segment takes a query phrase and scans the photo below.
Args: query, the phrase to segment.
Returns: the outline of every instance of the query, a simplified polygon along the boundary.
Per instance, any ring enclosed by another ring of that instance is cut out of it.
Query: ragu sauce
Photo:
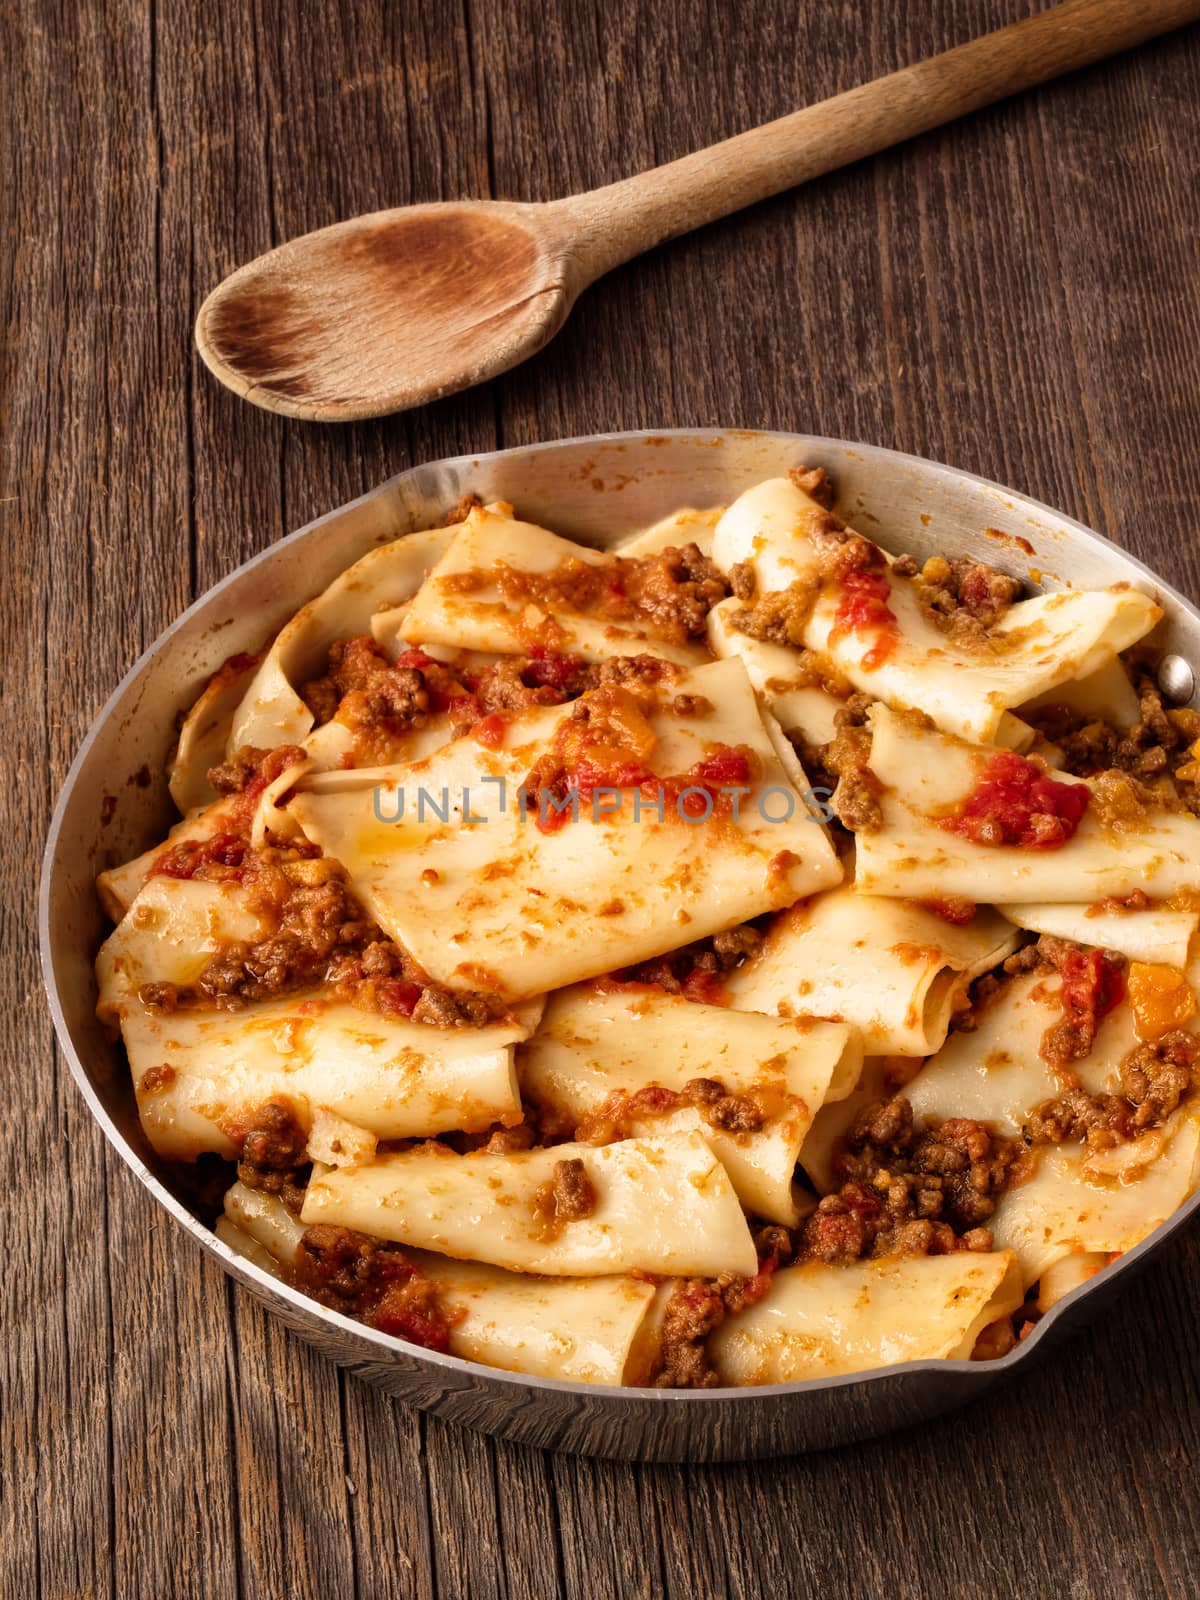
[[[624,686],[606,683],[586,696],[587,716],[566,718],[559,726],[550,751],[532,768],[523,787],[527,805],[542,833],[556,833],[572,818],[571,797],[577,797],[580,808],[590,805],[599,789],[636,789],[653,806],[661,802],[666,815],[677,811],[702,821],[731,807],[725,789],[749,788],[759,775],[759,762],[753,750],[738,746],[716,746],[684,773],[659,777],[649,763],[658,741],[640,698]],[[542,803],[542,794],[548,794],[551,804]]]
[[[148,875],[190,880],[198,876],[205,879],[243,881],[253,868],[253,853],[250,849],[249,835],[256,808],[265,790],[290,767],[304,760],[304,750],[294,746],[281,746],[263,754],[240,792],[231,798],[223,815],[228,827],[205,839],[181,841],[164,849],[156,858]],[[298,854],[316,856],[320,850],[304,841],[294,847]]]
[[[1016,847],[1032,850],[1060,849],[1074,836],[1091,800],[1090,790],[1083,783],[1066,783],[1054,777],[1041,764],[1010,751],[998,751],[988,758],[977,784],[951,816],[941,819],[940,826],[979,845]]]

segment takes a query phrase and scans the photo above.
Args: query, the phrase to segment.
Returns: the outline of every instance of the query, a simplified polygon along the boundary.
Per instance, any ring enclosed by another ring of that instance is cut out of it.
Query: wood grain
[[[37,974],[31,912],[40,844],[55,791],[91,717],[128,662],[192,596],[277,535],[420,458],[607,428],[728,422],[809,429],[924,453],[1015,485],[1108,532],[1193,594],[1200,594],[1200,387],[1197,273],[1200,37],[1194,29],[827,179],[621,269],[585,296],[565,333],[535,361],[490,387],[402,418],[341,429],[309,430],[239,404],[200,372],[188,335],[198,298],[231,267],[289,234],[381,205],[479,194],[538,199],[611,181],[993,28],[1034,9],[1018,0],[932,0],[922,7],[720,0],[447,0],[446,5],[332,0],[6,0],[0,8],[0,220],[0,635],[3,639],[0,936],[5,995],[3,1165],[11,1177],[0,1304],[0,1595],[29,1597],[183,1597],[742,1596],[1190,1596],[1200,1590],[1200,1414],[1194,1330],[1200,1320],[1200,1252],[1193,1232],[1158,1259],[1111,1316],[1045,1366],[956,1418],[827,1456],[726,1468],[655,1468],[583,1461],[505,1446],[421,1419],[323,1364],[187,1250],[105,1149],[54,1050]]]

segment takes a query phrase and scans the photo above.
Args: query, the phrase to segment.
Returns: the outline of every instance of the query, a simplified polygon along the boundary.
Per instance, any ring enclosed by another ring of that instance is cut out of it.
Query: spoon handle
[[[1065,0],[1051,9],[632,178],[548,205],[574,235],[570,253],[581,285],[659,243],[825,173],[861,159],[1004,98],[1138,44],[1200,18],[1200,0]]]

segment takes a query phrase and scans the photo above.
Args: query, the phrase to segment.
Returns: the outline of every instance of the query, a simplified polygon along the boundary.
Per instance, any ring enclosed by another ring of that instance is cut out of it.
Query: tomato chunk
[[[897,620],[888,603],[891,589],[887,576],[881,573],[860,569],[851,572],[841,579],[839,601],[830,638],[831,645],[849,632],[877,634],[876,641],[863,657],[862,666],[869,668],[880,666],[890,653],[898,636]]]
[[[1013,846],[1033,850],[1059,849],[1073,837],[1090,803],[1090,790],[1083,783],[1068,783],[1051,776],[1043,764],[1010,751],[998,751],[988,758],[976,788],[963,800],[955,814],[942,820],[941,826],[978,844],[990,846]]]
[[[1105,959],[1103,950],[1094,949],[1089,951],[1071,950],[1061,962],[1061,1002],[1065,1016],[1090,1017],[1094,1023],[1116,1008],[1126,996],[1126,983],[1122,969]]]

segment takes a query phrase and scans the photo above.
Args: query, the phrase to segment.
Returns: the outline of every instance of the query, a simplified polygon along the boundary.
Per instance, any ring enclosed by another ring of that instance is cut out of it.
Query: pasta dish
[[[1155,600],[1131,586],[1039,593],[997,566],[888,552],[837,515],[833,485],[819,468],[761,482],[726,507],[683,511],[603,553],[468,496],[439,527],[379,544],[301,609],[260,652],[228,659],[181,722],[168,773],[180,819],[164,841],[98,879],[114,929],[97,955],[100,1019],[123,1039],[144,1134],[162,1159],[209,1166],[225,1195],[214,1228],[230,1248],[332,1309],[413,1344],[514,1371],[597,1384],[693,1388],[803,1381],[921,1359],[1003,1357],[1053,1304],[1146,1236],[1200,1186],[1200,713],[1165,703],[1155,684]]]

